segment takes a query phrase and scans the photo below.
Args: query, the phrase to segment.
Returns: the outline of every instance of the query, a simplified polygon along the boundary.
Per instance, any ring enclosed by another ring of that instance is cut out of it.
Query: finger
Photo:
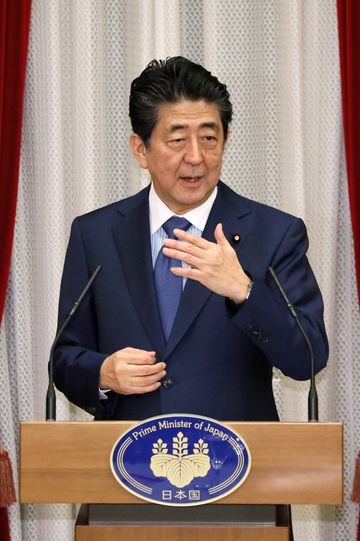
[[[136,377],[131,377],[128,381],[126,388],[126,392],[133,394],[141,394],[146,392],[150,392],[150,391],[159,387],[161,383],[161,379],[165,378],[166,372],[162,371],[157,374],[148,376]]]
[[[122,352],[130,354],[137,355],[152,356],[152,357],[156,356],[156,352],[154,351],[135,348],[128,346],[130,347],[126,347],[120,350],[118,350],[118,352]]]
[[[125,365],[125,367],[119,367],[115,374],[115,383],[110,387],[114,390],[123,394],[128,394],[137,393],[139,388],[143,389],[153,385],[165,377],[166,373],[164,369],[152,374],[145,371],[145,375],[142,374],[140,369],[140,373],[135,373],[132,371],[140,368],[132,365]],[[144,366],[145,370],[152,367]]]
[[[194,268],[176,267],[171,267],[170,269],[173,274],[179,277],[183,277],[201,282],[203,282],[202,281],[204,277],[204,273],[203,272],[199,270]]]
[[[165,372],[166,366],[167,365],[163,362],[152,365],[128,365],[129,372],[131,375],[131,377],[142,377],[146,376],[157,375],[162,372]]]
[[[218,245],[222,247],[228,246],[229,244],[224,234],[222,225],[220,222],[216,227],[214,233],[215,239]]]
[[[186,232],[181,229],[174,229],[174,233],[176,237],[180,239],[196,246],[203,249],[207,249],[209,244],[211,244],[211,243],[202,237],[195,235],[190,234]],[[165,239],[167,241],[172,239]]]
[[[211,244],[208,246],[201,248],[193,244],[181,240],[169,239],[164,239],[164,245],[163,249],[166,248],[173,249],[177,250],[181,252],[190,253],[199,257],[202,257],[206,250],[208,250],[211,246]]]
[[[192,267],[196,268],[200,267],[203,260],[200,258],[190,254],[186,252],[181,252],[178,250],[176,250],[168,248],[164,248],[163,251],[164,255],[170,258],[175,259],[176,259],[183,262]]]
[[[156,363],[156,351],[149,351],[128,347],[124,349],[117,351],[115,354],[116,361],[120,361],[122,360],[129,364],[141,364],[139,365],[148,364],[152,365]]]
[[[147,376],[135,377],[128,381],[132,385],[130,386],[143,387],[147,387],[159,381],[165,377],[166,373],[165,371],[161,371],[160,373]]]

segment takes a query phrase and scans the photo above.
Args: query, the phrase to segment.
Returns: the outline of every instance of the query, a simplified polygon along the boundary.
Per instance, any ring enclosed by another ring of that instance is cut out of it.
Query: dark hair
[[[138,77],[132,81],[129,104],[129,113],[133,131],[140,136],[144,143],[148,145],[152,132],[158,120],[158,111],[161,104],[176,103],[184,99],[195,101],[200,100],[216,104],[220,113],[225,139],[227,138],[228,126],[232,118],[232,106],[226,86],[202,66],[178,55],[177,57],[169,57],[164,60],[152,60]]]

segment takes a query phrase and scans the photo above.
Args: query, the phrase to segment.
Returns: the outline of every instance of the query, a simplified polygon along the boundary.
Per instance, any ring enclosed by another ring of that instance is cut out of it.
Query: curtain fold
[[[7,509],[5,508],[0,508],[0,537],[1,541],[4,540],[10,540],[9,519],[8,521]]]
[[[17,3],[10,0],[0,0],[0,180],[0,302],[0,324],[4,307],[13,240],[18,181],[24,87],[30,22],[31,0],[23,0]]]
[[[355,259],[359,301],[360,303],[360,156],[359,152],[360,142],[360,35],[359,31],[360,19],[360,3],[356,0],[337,0],[339,43],[341,75],[344,134],[350,206],[353,230]]]
[[[31,0],[22,0],[22,2],[14,2],[10,0],[0,0],[0,255],[0,325],[1,323],[5,300],[13,241],[19,169],[22,116],[24,89],[31,9]],[[10,541],[10,534],[7,507],[2,507],[0,511],[0,541]],[[0,503],[6,500],[5,483],[0,478]],[[0,462],[3,455],[0,434]],[[10,464],[7,458],[7,467],[11,473]],[[13,491],[12,481],[9,477],[11,485],[11,491]],[[4,476],[4,468],[0,471]]]
[[[360,136],[360,35],[358,30],[360,23],[360,5],[358,0],[337,0],[339,45],[343,112],[344,133],[350,209],[353,232],[355,261],[359,304],[360,304],[360,157],[359,152]],[[358,458],[358,466],[355,473],[354,486],[360,487],[360,458]],[[353,501],[360,502],[359,493],[354,498],[355,488],[352,496]],[[360,515],[359,517],[357,541],[360,541]]]

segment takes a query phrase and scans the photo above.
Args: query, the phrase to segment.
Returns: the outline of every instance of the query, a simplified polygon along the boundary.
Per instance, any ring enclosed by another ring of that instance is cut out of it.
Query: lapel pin
[[[238,233],[233,233],[232,236],[232,241],[236,243],[238,243],[240,241],[241,237]]]

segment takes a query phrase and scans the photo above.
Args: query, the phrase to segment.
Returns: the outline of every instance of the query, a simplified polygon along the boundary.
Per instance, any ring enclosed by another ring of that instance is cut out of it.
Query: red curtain
[[[343,115],[344,133],[350,207],[353,231],[355,258],[359,304],[360,302],[360,31],[360,0],[337,0],[340,60],[342,93]],[[352,500],[360,503],[360,454],[358,457],[354,481]],[[357,541],[360,541],[360,517],[359,519]]]
[[[8,517],[6,508],[0,508],[0,539],[3,540],[10,540],[10,534]]]
[[[31,0],[0,0],[0,325],[4,307],[10,263],[14,228],[18,181],[22,116],[26,61],[30,20]]]
[[[0,325],[4,308],[10,263],[14,229],[18,181],[22,118],[23,100],[30,19],[31,0],[0,0]],[[4,483],[4,479],[0,479],[0,541],[10,541],[10,535],[7,508],[1,506],[1,501],[9,501],[3,491],[7,491],[9,478]],[[10,464],[7,459],[6,470],[10,475],[11,469]],[[1,477],[5,477],[3,469]]]
[[[359,301],[360,304],[360,149],[360,30],[360,0],[337,0],[339,39],[341,74],[344,133],[349,191],[350,208],[353,230],[355,256]]]

